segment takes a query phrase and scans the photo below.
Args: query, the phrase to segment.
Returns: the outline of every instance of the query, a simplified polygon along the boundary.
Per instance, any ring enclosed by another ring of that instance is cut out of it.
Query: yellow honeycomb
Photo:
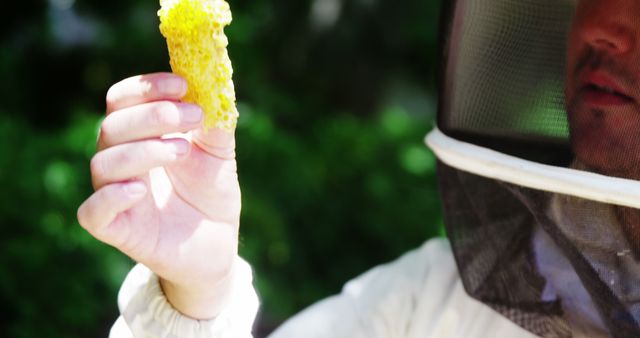
[[[238,114],[235,102],[235,92],[232,77],[233,70],[227,51],[228,40],[224,33],[224,27],[230,24],[232,19],[229,4],[223,0],[160,0],[161,8],[158,12],[160,19],[160,31],[166,39],[169,52],[172,71],[188,80],[189,89],[183,101],[200,105],[205,112],[204,129],[212,128],[218,128],[232,132],[236,126]]]

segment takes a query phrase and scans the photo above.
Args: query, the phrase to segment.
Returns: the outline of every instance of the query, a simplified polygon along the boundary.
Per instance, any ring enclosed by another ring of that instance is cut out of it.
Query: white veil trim
[[[579,170],[542,164],[501,153],[493,150],[457,140],[446,135],[435,127],[425,138],[425,142],[434,152],[440,161],[454,168],[480,176],[494,179],[529,188],[573,196],[600,202],[636,208],[640,208],[640,182],[634,180],[611,177]]]

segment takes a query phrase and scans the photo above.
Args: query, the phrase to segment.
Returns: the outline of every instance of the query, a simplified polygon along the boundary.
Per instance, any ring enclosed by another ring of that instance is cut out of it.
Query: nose
[[[593,27],[584,31],[584,37],[586,41],[596,49],[607,51],[611,54],[624,54],[632,50],[634,42],[631,32],[625,28],[615,24],[607,27]]]
[[[629,52],[634,48],[635,40],[634,31],[631,26],[627,25],[621,21],[615,21],[610,17],[602,20],[594,20],[590,22],[586,22],[582,31],[582,38],[594,48],[600,50],[605,51],[613,55],[624,54]]]

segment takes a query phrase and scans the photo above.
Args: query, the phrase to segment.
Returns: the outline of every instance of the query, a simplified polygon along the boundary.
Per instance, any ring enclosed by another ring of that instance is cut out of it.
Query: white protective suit
[[[462,286],[448,241],[444,239],[433,239],[393,262],[376,267],[346,284],[340,294],[326,299],[310,307],[286,322],[269,337],[274,338],[309,338],[313,337],[352,338],[483,338],[490,337],[494,338],[535,337],[485,305],[468,296]],[[127,337],[146,338],[154,337],[181,338],[212,337],[237,338],[252,337],[251,329],[259,304],[253,287],[250,266],[239,259],[232,298],[227,307],[216,319],[208,321],[196,321],[183,316],[171,307],[162,293],[156,277],[148,269],[141,265],[136,266],[127,277],[120,292],[118,301],[122,315],[112,328],[110,338],[123,338]]]

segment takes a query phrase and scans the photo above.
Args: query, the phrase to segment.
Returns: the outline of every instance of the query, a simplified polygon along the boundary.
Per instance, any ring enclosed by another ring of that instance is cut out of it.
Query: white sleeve
[[[435,239],[427,242],[419,248],[405,254],[395,261],[372,269],[346,284],[340,294],[326,299],[308,308],[286,322],[269,337],[272,338],[318,338],[322,337],[343,338],[367,338],[418,337],[413,328],[417,321],[424,321],[431,316],[437,319],[441,310],[438,306],[437,299],[443,296],[438,287],[450,288],[457,276],[448,242],[443,239]],[[430,300],[424,297],[431,294]]]
[[[206,321],[196,320],[183,315],[172,307],[168,302],[159,284],[158,277],[143,265],[139,264],[133,268],[126,278],[120,290],[118,297],[118,303],[121,315],[112,327],[109,337],[114,338],[239,338],[250,338],[253,324],[259,305],[258,299],[252,284],[252,275],[250,266],[239,257],[236,262],[234,278],[230,299],[222,312],[214,319]]]

